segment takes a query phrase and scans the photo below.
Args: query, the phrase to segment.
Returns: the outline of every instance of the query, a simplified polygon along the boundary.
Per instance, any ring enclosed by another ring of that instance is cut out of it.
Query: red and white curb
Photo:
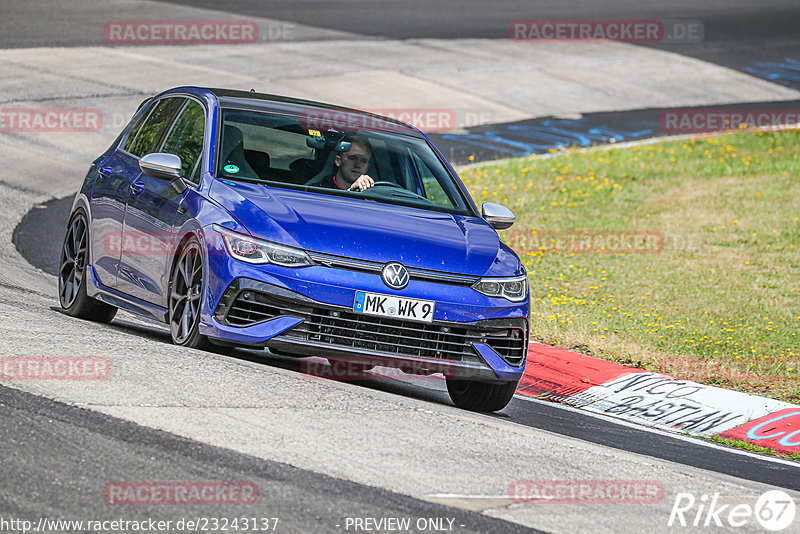
[[[516,394],[560,402],[588,411],[662,429],[707,437],[714,436],[746,441],[784,453],[800,453],[800,407],[784,402],[678,379],[668,376],[622,365],[539,343],[530,343],[525,373],[518,386]]]

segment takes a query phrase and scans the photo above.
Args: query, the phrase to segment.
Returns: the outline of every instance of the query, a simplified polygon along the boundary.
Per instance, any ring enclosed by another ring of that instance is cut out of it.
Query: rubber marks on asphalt
[[[525,373],[519,384],[516,394],[561,402],[592,412],[628,420],[639,424],[708,437],[717,435],[727,438],[747,441],[784,452],[800,452],[800,407],[775,400],[700,384],[625,366],[558,348],[536,343],[530,343]]]

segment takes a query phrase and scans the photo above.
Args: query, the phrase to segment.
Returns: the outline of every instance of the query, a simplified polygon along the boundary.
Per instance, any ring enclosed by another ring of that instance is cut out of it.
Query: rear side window
[[[182,164],[181,174],[183,178],[189,179],[194,182],[196,177],[199,181],[199,173],[193,173],[202,154],[205,123],[205,114],[202,105],[190,99],[182,113],[169,133],[161,151],[179,156]]]
[[[135,156],[140,157],[153,152],[157,152],[165,134],[181,107],[185,102],[185,98],[166,98],[158,103],[143,125],[139,130],[128,151]]]

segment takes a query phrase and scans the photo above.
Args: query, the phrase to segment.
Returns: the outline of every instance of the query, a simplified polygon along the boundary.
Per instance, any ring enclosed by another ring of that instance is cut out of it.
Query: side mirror
[[[156,178],[169,180],[175,190],[179,193],[185,192],[186,186],[180,175],[182,164],[180,157],[174,154],[160,153],[151,153],[142,157],[139,162],[139,166],[143,173]]]
[[[140,169],[146,174],[153,177],[171,180],[180,177],[181,165],[181,160],[179,156],[173,154],[161,153],[151,153],[142,157],[139,162]]]
[[[488,202],[482,204],[481,214],[483,218],[497,230],[507,229],[513,225],[516,218],[514,213],[508,208],[499,204]]]

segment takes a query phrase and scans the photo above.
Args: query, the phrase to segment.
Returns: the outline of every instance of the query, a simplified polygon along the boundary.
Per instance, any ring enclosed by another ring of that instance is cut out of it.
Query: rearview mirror
[[[328,131],[322,132],[315,130],[309,130],[309,135],[306,139],[306,145],[311,148],[321,150],[332,150],[336,152],[348,152],[351,147],[351,141],[344,141],[345,133],[330,129]]]
[[[508,208],[499,204],[488,202],[482,203],[482,209],[481,213],[483,218],[497,230],[507,229],[513,225],[515,221],[515,214]]]

